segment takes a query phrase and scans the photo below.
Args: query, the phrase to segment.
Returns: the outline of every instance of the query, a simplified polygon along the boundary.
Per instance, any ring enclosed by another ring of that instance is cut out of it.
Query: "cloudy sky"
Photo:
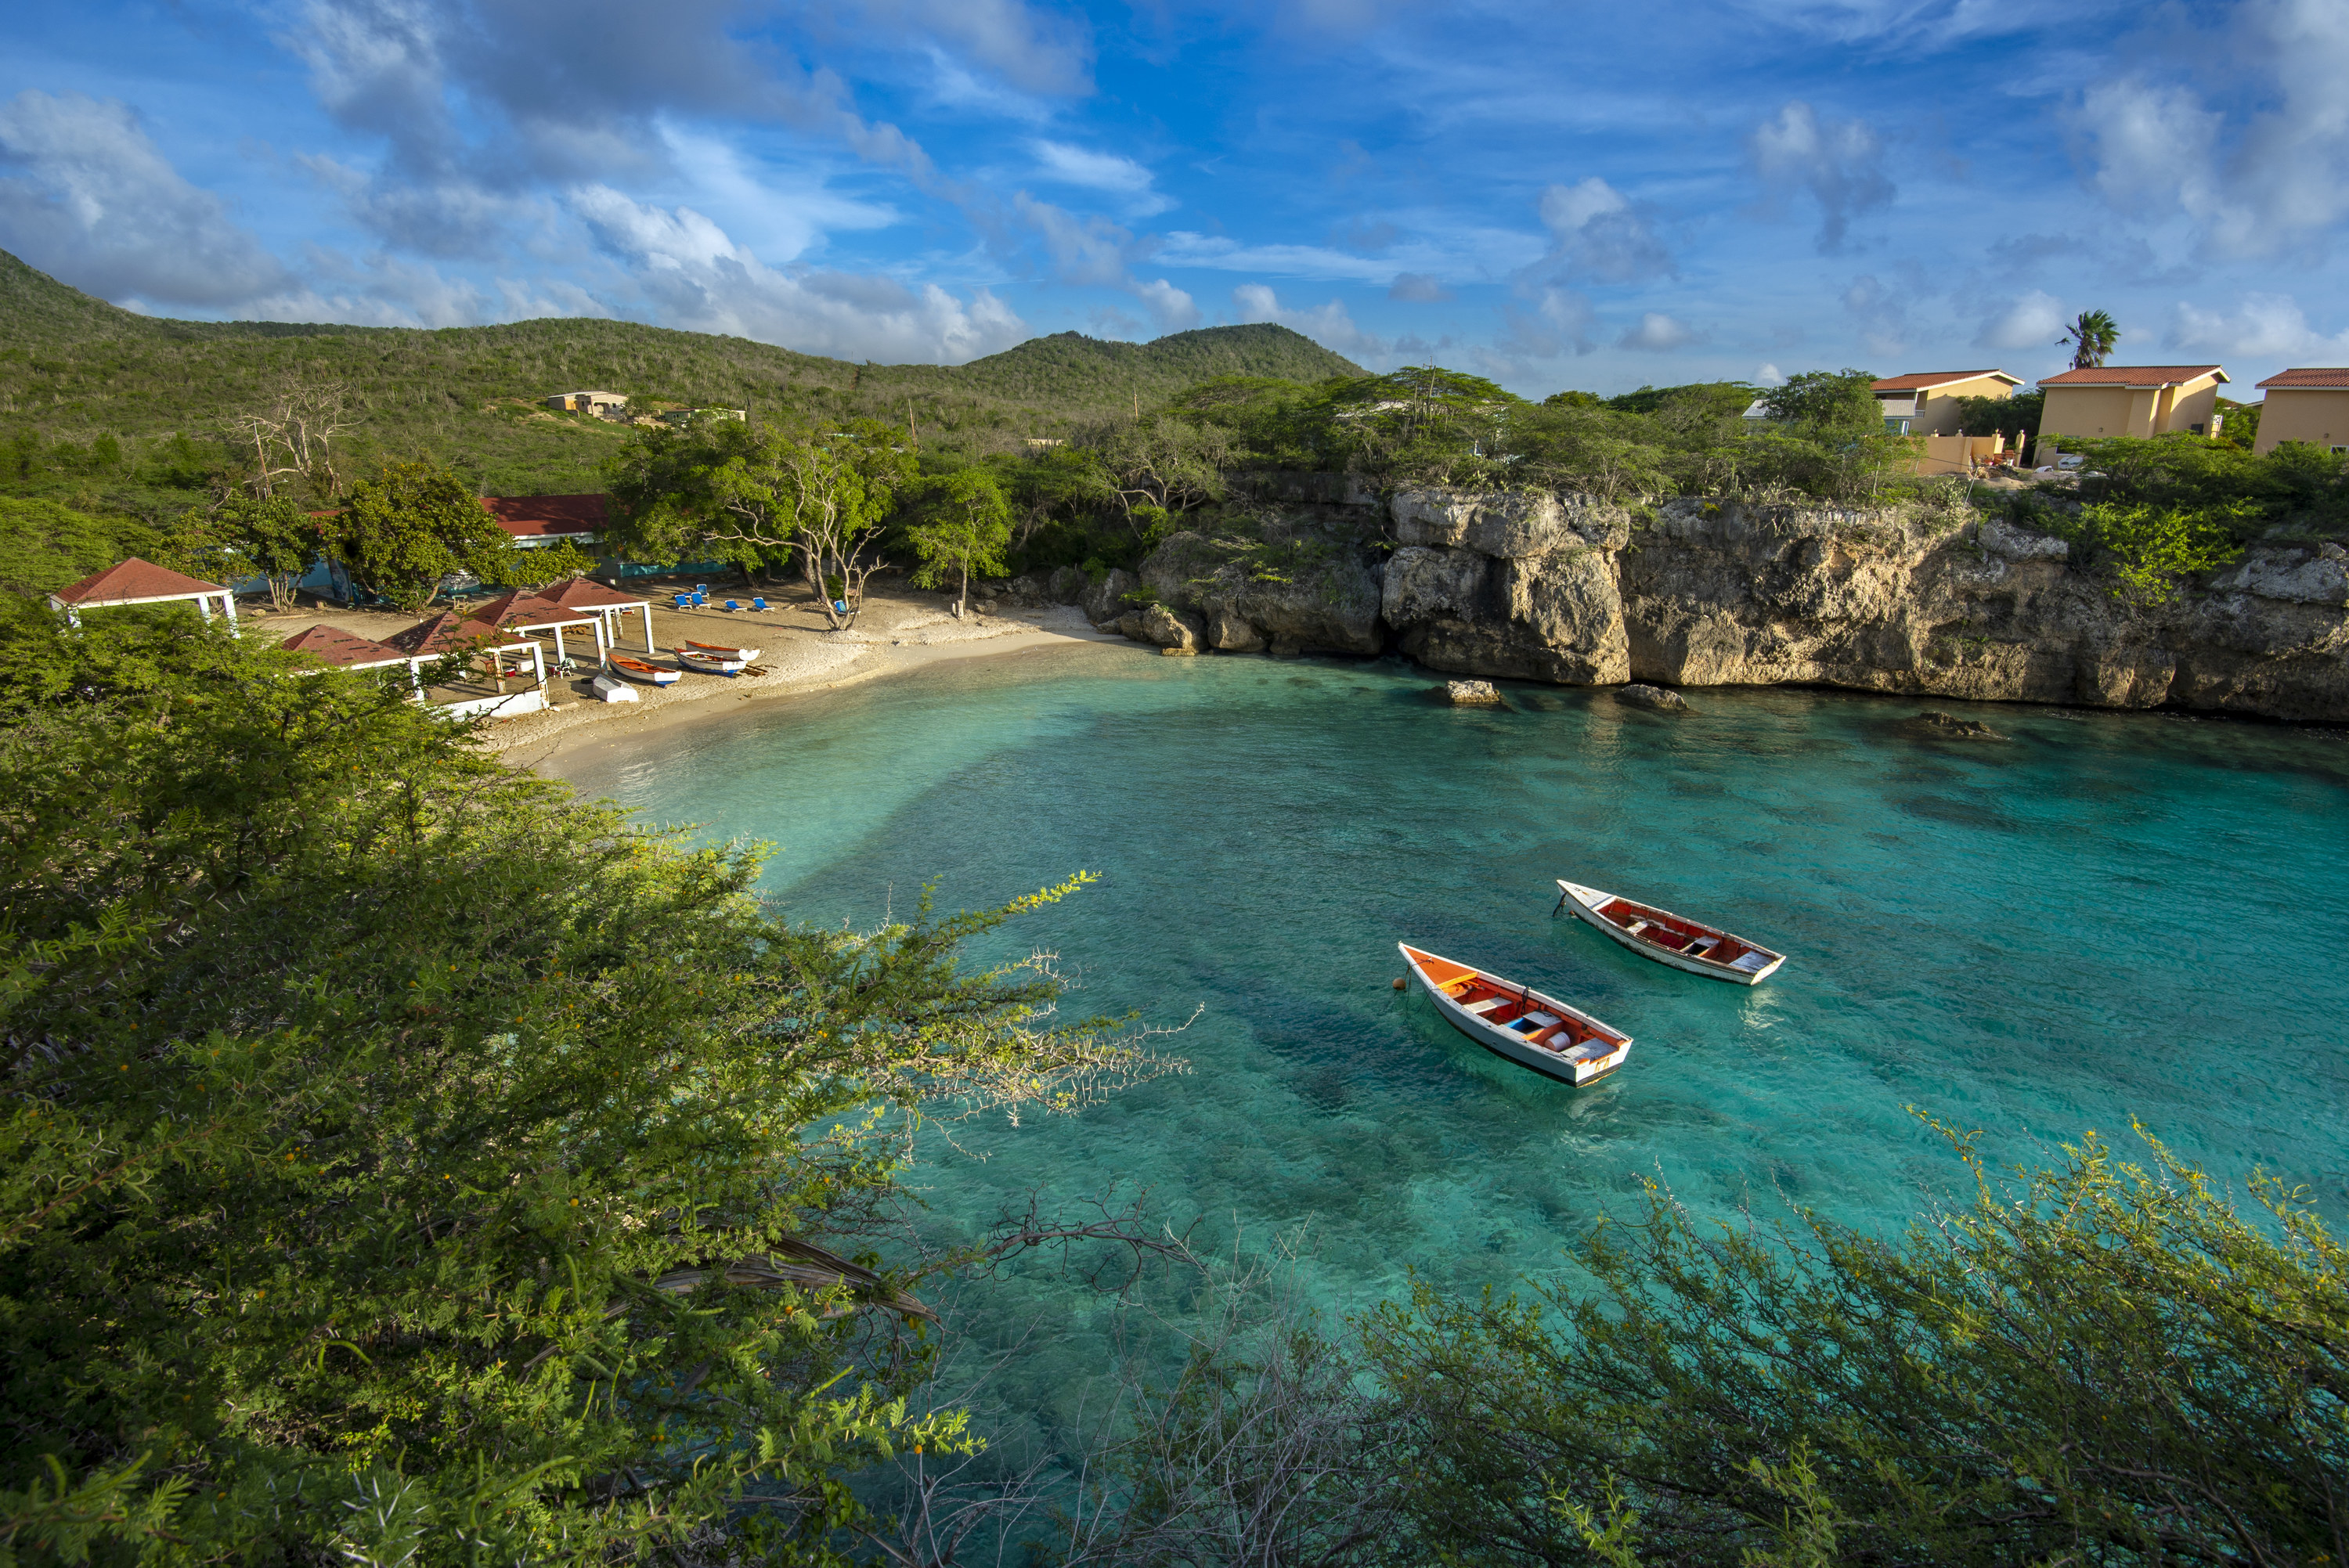
[[[2323,0],[2158,6],[2067,0],[1658,0],[1635,5],[1308,0],[1047,5],[1017,0],[80,0],[0,12],[0,247],[88,292],[151,314],[450,326],[559,314],[615,315],[860,359],[958,362],[1060,329],[1131,339],[1218,322],[1280,321],[1369,366],[1442,362],[1536,395],[1856,365],[1880,372],[1999,366],[2028,378],[2060,367],[2059,323],[2094,306],[2122,323],[2120,362],[2224,361],[2240,387],[2288,364],[2349,364],[2349,2]]]

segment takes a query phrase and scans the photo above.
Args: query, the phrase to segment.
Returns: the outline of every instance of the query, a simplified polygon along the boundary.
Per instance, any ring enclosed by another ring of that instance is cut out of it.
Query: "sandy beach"
[[[636,703],[605,703],[594,695],[589,669],[570,677],[550,674],[547,709],[487,724],[481,743],[521,766],[545,770],[564,753],[677,724],[720,717],[742,703],[837,687],[943,660],[1006,654],[1074,641],[1124,643],[1123,638],[1097,632],[1073,606],[978,610],[978,600],[957,620],[951,597],[896,588],[870,594],[854,627],[832,632],[805,590],[766,590],[767,611],[724,611],[722,593],[699,610],[677,610],[667,586],[648,588],[657,664],[668,667],[667,651],[685,640],[758,647],[757,673],[729,676],[690,672],[667,688],[635,686]],[[321,623],[379,641],[414,624],[415,617],[377,611],[307,607],[257,618],[269,630],[285,636]],[[634,614],[621,617],[618,652],[644,657],[641,623]],[[582,636],[566,637],[575,658]],[[750,602],[741,590],[730,590],[742,604]]]

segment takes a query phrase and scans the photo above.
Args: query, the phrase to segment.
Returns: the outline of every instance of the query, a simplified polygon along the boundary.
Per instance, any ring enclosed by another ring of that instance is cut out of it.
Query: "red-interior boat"
[[[1557,1080],[1578,1086],[1590,1083],[1620,1067],[1628,1057],[1632,1038],[1557,999],[1475,968],[1399,943],[1410,970],[1454,1027],[1494,1052]]]
[[[1561,910],[1571,906],[1578,917],[1640,955],[1692,973],[1750,986],[1772,975],[1785,962],[1784,955],[1721,930],[1655,907],[1559,879]]]

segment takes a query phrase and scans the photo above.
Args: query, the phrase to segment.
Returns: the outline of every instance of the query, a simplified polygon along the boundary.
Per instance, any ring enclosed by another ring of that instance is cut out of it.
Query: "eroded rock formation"
[[[1346,475],[1269,475],[1242,525],[1172,535],[1133,573],[1091,582],[1069,569],[1014,585],[1030,595],[1081,604],[1096,622],[1160,645],[1241,652],[1376,654],[1393,647],[1445,674],[1606,686],[1636,681],[1669,686],[1814,683],[1906,695],[2224,711],[2295,719],[2349,722],[2349,554],[2334,542],[2270,542],[2165,605],[2116,598],[2107,573],[2074,561],[2064,542],[1993,520],[1909,508],[1841,510],[1679,499],[1644,514],[1583,498],[1525,492],[1400,491],[1379,502]]]

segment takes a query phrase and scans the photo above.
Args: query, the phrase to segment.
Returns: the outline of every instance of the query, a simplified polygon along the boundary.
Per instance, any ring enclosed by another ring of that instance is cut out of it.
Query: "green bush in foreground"
[[[704,1532],[751,1501],[734,1539],[788,1561],[834,1561],[826,1541],[858,1514],[843,1477],[901,1446],[968,1445],[957,1417],[908,1418],[900,1400],[928,1364],[921,1305],[855,1253],[890,1203],[898,1149],[876,1117],[951,1104],[1068,1106],[1135,1059],[1092,1033],[1037,1027],[1054,985],[1035,966],[963,974],[958,944],[1065,887],[995,913],[855,933],[789,926],[751,896],[751,853],[690,850],[473,752],[459,731],[360,676],[307,674],[179,613],[96,615],[79,635],[23,605],[0,623],[0,839],[9,923],[0,936],[0,1007],[10,1046],[0,1140],[0,1562],[69,1561],[94,1541],[100,1562],[587,1563]]]
[[[1542,1287],[1530,1299],[1447,1300],[1425,1289],[1365,1325],[1366,1357],[1393,1401],[1384,1441],[1398,1472],[1417,1477],[1409,1505],[1431,1561],[1485,1563],[2336,1563],[2349,1559],[2349,1254],[2299,1195],[2266,1180],[2253,1186],[2260,1223],[2243,1217],[2150,1138],[2147,1166],[2122,1163],[2091,1133],[2064,1167],[2002,1187],[1961,1140],[1957,1148],[1980,1183],[1977,1202],[1889,1243],[1809,1218],[1789,1233],[1701,1226],[1654,1187],[1644,1223],[1601,1230],[1583,1257],[1598,1288]]]

